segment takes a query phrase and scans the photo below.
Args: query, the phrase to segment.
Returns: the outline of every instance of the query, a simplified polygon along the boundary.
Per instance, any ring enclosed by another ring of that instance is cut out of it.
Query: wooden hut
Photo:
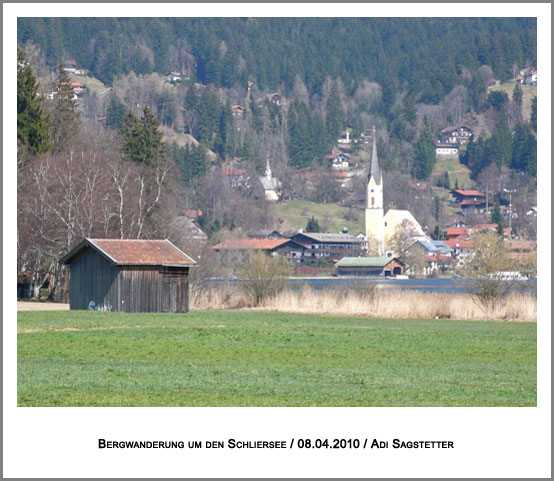
[[[85,239],[59,261],[70,266],[70,309],[90,309],[120,312],[161,312],[180,313],[189,311],[189,267],[196,265],[195,261],[167,240]]]

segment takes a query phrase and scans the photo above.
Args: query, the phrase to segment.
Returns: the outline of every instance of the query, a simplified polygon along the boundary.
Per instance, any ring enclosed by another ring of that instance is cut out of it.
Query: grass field
[[[466,166],[460,163],[459,158],[451,158],[439,157],[434,167],[433,172],[434,176],[443,175],[444,171],[448,172],[451,188],[455,188],[456,181],[457,179],[459,188],[470,188],[474,186],[474,182],[470,178],[470,169]]]
[[[292,200],[282,204],[274,205],[276,216],[284,221],[279,229],[282,230],[305,228],[309,219],[313,216],[317,219],[323,232],[341,232],[346,225],[350,233],[355,235],[365,231],[364,222],[364,213],[360,210],[356,212],[356,218],[352,220],[347,220],[345,215],[349,212],[348,208],[339,206],[334,204],[320,204],[305,200]]]
[[[102,95],[109,89],[103,83],[103,82],[98,79],[94,77],[90,77],[86,75],[82,75],[70,74],[71,81],[77,82],[81,82],[91,93],[95,93],[98,95]]]
[[[523,120],[527,122],[530,121],[531,113],[532,98],[537,95],[537,86],[529,85],[520,85],[523,94],[522,99],[522,112]],[[506,83],[495,86],[490,87],[489,91],[502,91],[507,93],[510,99],[512,98],[514,89],[516,84],[514,80]]]
[[[248,311],[194,311],[186,315],[121,314],[82,311],[18,312],[18,406],[532,406],[536,405],[536,323],[512,323],[429,320],[376,320],[363,318]]]

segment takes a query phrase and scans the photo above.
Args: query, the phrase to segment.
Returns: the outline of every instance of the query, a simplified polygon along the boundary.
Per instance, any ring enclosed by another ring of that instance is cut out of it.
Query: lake
[[[318,290],[325,289],[331,289],[351,287],[359,288],[365,286],[375,286],[381,289],[397,289],[414,290],[423,292],[446,293],[454,293],[467,292],[466,286],[462,284],[462,279],[446,278],[399,279],[391,278],[378,278],[362,277],[358,278],[350,277],[323,277],[319,278],[294,278],[289,280],[289,285],[292,290],[296,290],[301,289],[304,285]],[[522,289],[529,292],[536,292],[536,279],[532,279],[528,281],[520,281]],[[225,281],[217,279],[206,281],[210,284],[216,285],[227,282],[231,285],[239,285],[241,281],[237,280]]]

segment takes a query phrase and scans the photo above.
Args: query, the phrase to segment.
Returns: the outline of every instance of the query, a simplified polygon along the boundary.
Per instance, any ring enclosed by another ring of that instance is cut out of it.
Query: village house
[[[68,72],[71,73],[75,73],[77,68],[77,66],[76,61],[72,59],[69,59],[63,62],[63,69]]]
[[[346,170],[349,168],[350,164],[349,165],[350,158],[347,154],[343,153],[335,153],[337,154],[332,154],[325,157],[332,162],[332,168],[335,170]]]
[[[195,241],[206,242],[208,237],[206,233],[190,218],[186,214],[181,216],[177,216],[173,221],[171,225],[172,235],[172,239],[178,239],[185,242],[190,240]]]
[[[189,268],[197,263],[168,240],[94,239],[85,239],[62,258],[59,263],[70,266],[70,309],[85,310],[89,309],[118,312],[189,312]]]
[[[474,190],[455,189],[450,192],[452,195],[452,201],[456,203],[460,203],[465,200],[480,201],[486,201],[486,195],[480,191]]]
[[[462,215],[466,216],[470,215],[481,214],[487,212],[487,205],[485,200],[481,201],[465,200],[461,202],[460,201],[459,205]]]
[[[455,189],[451,191],[453,202],[459,204],[462,215],[466,216],[469,215],[485,213],[487,209],[486,195],[484,193],[474,190]]]
[[[468,228],[464,227],[449,227],[447,230],[446,235],[448,240],[454,239],[455,238],[459,236],[468,236],[470,233]]]
[[[453,257],[456,258],[458,267],[464,267],[467,262],[473,258],[475,251],[475,243],[471,236],[461,235],[444,242],[453,249]]]
[[[449,143],[438,141],[435,145],[435,154],[438,156],[442,156],[446,157],[451,156],[458,156],[459,152],[459,143]]]
[[[371,276],[390,277],[404,274],[405,264],[396,258],[380,257],[344,257],[336,264],[338,276]]]
[[[346,256],[357,256],[362,255],[364,244],[364,240],[350,234],[320,233],[314,233],[300,232],[291,237],[291,240],[303,246],[303,250],[302,257],[303,261],[325,260],[334,263]]]
[[[282,99],[280,94],[276,93],[275,93],[270,96],[270,101],[274,104],[279,106],[281,103]]]
[[[525,85],[537,85],[537,69],[535,69],[530,72],[524,75],[520,82],[521,83]]]
[[[183,210],[183,215],[184,215],[193,220],[195,220],[202,216],[203,215],[203,211],[200,209],[188,209],[184,211]]]
[[[297,264],[301,262],[304,247],[293,240],[284,238],[249,238],[245,239],[228,239],[212,247],[219,255],[221,262],[241,263],[249,255],[254,252],[260,251],[265,253],[270,256],[281,256]]]
[[[441,255],[451,258],[453,254],[453,250],[445,241],[435,240],[430,240],[418,239],[408,248],[408,252],[420,252],[427,256]]]
[[[452,257],[447,255],[439,254],[432,255],[425,255],[425,265],[422,274],[427,276],[431,275],[435,273],[444,273],[452,268]]]
[[[225,168],[224,171],[224,175],[229,179],[230,185],[234,188],[242,187],[246,187],[248,184],[249,177],[246,169],[239,169]]]
[[[231,107],[232,115],[235,117],[242,117],[244,114],[246,109],[240,105],[232,105]]]
[[[166,76],[167,81],[172,82],[180,81],[182,78],[181,74],[178,72],[174,72],[170,71]]]
[[[460,126],[458,127],[447,127],[441,131],[441,143],[454,144],[462,145],[468,143],[470,139],[473,134],[470,128],[466,126]]]

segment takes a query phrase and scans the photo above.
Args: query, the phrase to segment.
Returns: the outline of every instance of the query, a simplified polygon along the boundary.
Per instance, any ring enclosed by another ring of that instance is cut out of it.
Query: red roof
[[[447,237],[456,237],[462,235],[467,235],[469,232],[467,228],[459,227],[452,227],[447,229]]]
[[[453,192],[457,193],[463,196],[480,196],[485,197],[485,194],[480,192],[476,190],[471,190],[455,189]]]
[[[203,214],[202,210],[198,209],[193,209],[189,210],[185,210],[184,212],[184,215],[192,219],[195,219],[202,216]]]
[[[168,240],[148,240],[126,239],[85,239],[75,248],[63,258],[59,262],[68,263],[83,249],[87,247],[91,247],[104,255],[113,262],[118,265],[181,265],[185,266],[197,264],[195,261],[175,246]]]
[[[474,240],[470,237],[464,235],[460,235],[460,236],[450,239],[446,240],[445,243],[452,248],[474,248],[475,246]]]
[[[290,241],[287,239],[267,239],[263,238],[259,239],[254,238],[250,239],[232,239],[226,240],[212,247],[215,250],[246,250],[250,249],[257,250],[271,250]]]
[[[428,186],[424,183],[412,183],[414,184],[409,184],[409,188],[410,187],[417,190],[425,190],[427,187]]]

